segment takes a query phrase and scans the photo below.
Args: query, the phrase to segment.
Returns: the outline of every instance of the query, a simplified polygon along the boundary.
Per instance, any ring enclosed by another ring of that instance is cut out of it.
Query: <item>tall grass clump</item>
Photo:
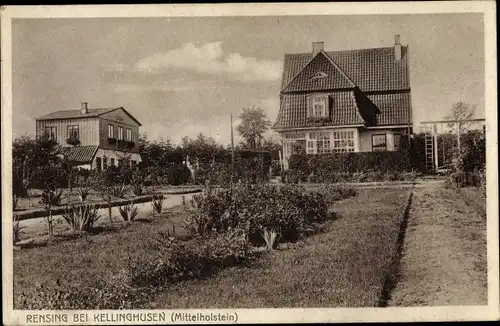
[[[83,206],[73,207],[65,210],[65,212],[61,215],[64,219],[72,229],[79,232],[88,231],[92,229],[100,217],[97,208],[93,205],[81,205]]]
[[[131,202],[132,203],[126,205],[120,206],[118,208],[121,218],[122,216],[123,221],[128,222],[133,221],[137,216],[139,212],[139,209]]]

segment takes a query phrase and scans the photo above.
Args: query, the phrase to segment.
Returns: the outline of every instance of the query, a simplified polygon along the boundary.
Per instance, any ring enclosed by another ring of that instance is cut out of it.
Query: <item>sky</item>
[[[441,119],[449,113],[453,103],[461,101],[477,106],[476,117],[484,119],[485,67],[483,14],[417,14],[412,15],[250,16],[242,17],[92,18],[12,19],[12,80],[13,138],[35,134],[35,118],[54,111],[79,108],[81,102],[88,102],[89,108],[124,107],[142,123],[141,132],[145,132],[150,140],[169,140],[178,144],[183,136],[194,137],[201,132],[224,144],[230,143],[230,113],[234,115],[234,126],[240,122],[238,116],[245,107],[257,106],[263,108],[273,123],[279,110],[279,94],[285,53],[311,52],[312,42],[323,41],[326,51],[393,46],[395,34],[399,34],[402,45],[409,45],[410,79],[414,122]],[[277,137],[270,130],[266,136]]]

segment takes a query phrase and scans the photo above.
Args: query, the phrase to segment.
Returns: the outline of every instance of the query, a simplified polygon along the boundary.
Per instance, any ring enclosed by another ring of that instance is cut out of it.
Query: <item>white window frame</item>
[[[132,141],[132,132],[130,128],[127,128],[126,131],[126,140],[128,141]]]
[[[122,126],[118,126],[118,133],[117,138],[118,140],[122,140],[124,139],[123,136],[124,136],[123,132],[123,128]]]
[[[377,133],[371,135],[371,140],[372,152],[377,151],[387,151],[388,149],[388,139],[387,134],[383,133]],[[381,145],[374,146],[374,138],[378,136],[383,136],[385,140],[385,146],[379,146]]]
[[[357,145],[356,147],[357,139],[357,134],[355,130],[343,129],[339,129],[332,132],[332,152],[338,153],[355,152],[357,151]]]
[[[108,124],[108,138],[115,138],[114,131],[114,125],[112,124]]]
[[[312,94],[307,96],[307,118],[329,118],[330,95],[326,93],[322,93],[320,94]]]

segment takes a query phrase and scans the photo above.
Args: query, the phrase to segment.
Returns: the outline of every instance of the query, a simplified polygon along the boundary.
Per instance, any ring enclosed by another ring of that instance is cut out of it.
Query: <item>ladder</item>
[[[432,125],[425,124],[423,127],[425,136],[425,162],[426,172],[429,173],[435,173],[436,171],[435,167],[434,146],[434,139],[433,134]]]

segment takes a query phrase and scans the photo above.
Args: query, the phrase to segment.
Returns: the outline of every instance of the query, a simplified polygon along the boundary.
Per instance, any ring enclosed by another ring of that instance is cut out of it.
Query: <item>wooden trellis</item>
[[[456,129],[456,143],[452,142],[454,157],[455,159],[460,150],[460,131],[463,124],[474,122],[485,122],[485,119],[464,119],[460,120],[449,120],[427,121],[421,122],[422,127],[425,135],[425,149],[426,169],[427,173],[435,173],[441,171],[444,165],[438,165],[445,162],[439,162],[438,147],[438,131],[439,127],[443,130],[443,126],[453,124]],[[483,132],[485,132],[485,126],[483,123]]]

